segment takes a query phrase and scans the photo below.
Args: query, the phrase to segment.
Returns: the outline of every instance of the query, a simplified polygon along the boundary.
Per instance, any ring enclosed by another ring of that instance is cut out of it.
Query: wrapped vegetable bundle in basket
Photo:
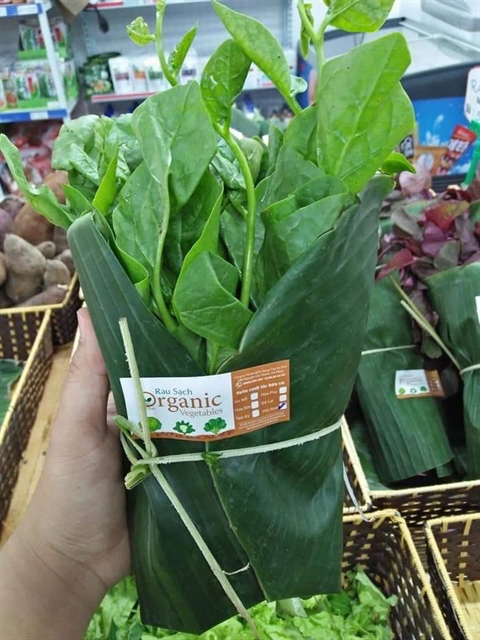
[[[391,226],[381,235],[379,277],[374,287],[366,337],[356,387],[365,423],[352,402],[347,418],[369,483],[372,502],[379,508],[396,508],[406,517],[416,536],[424,543],[421,527],[426,519],[446,513],[475,512],[480,506],[480,477],[478,469],[480,392],[478,388],[480,324],[478,309],[480,298],[480,229],[478,225],[478,203],[471,201],[472,193],[453,188],[440,195],[424,192],[405,201],[397,201],[391,211]]]
[[[410,61],[404,37],[392,34],[356,48],[344,56],[323,63],[323,33],[329,24],[360,31],[380,28],[393,2],[362,10],[343,2],[332,2],[324,22],[316,29],[308,6],[300,2],[303,47],[315,46],[320,64],[316,105],[302,112],[293,96],[306,88],[300,79],[292,77],[281,47],[263,25],[214,1],[213,7],[232,37],[219,47],[205,67],[200,83],[178,84],[178,74],[196,32],[192,28],[166,61],[161,33],[166,1],[156,2],[157,26],[154,36],[140,17],[129,26],[129,36],[140,45],[154,42],[171,89],[146,100],[132,115],[113,120],[88,116],[64,125],[54,150],[54,165],[69,172],[68,206],[56,206],[47,190],[26,189],[26,195],[44,215],[69,228],[69,241],[115,395],[124,450],[132,468],[127,476],[133,564],[144,622],[196,634],[239,612],[257,634],[247,608],[265,599],[276,600],[333,592],[340,588],[342,546],[342,464],[340,422],[352,389],[361,349],[375,267],[379,208],[393,184],[389,175],[375,175],[385,162],[385,172],[405,166],[406,160],[391,151],[413,127],[412,107],[399,82]],[[239,140],[230,131],[231,109],[253,61],[270,77],[296,116],[285,134],[272,127],[268,147],[261,139]],[[20,172],[15,149],[2,137],[0,147],[14,172]]]

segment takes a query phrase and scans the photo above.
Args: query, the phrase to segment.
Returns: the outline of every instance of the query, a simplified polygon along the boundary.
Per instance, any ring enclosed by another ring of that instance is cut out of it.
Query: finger
[[[58,412],[52,432],[52,439],[66,439],[74,441],[79,437],[88,434],[104,435],[107,427],[106,423],[107,401],[109,390],[109,384],[105,366],[87,309],[81,309],[78,313],[80,339],[71,363],[63,391]]]

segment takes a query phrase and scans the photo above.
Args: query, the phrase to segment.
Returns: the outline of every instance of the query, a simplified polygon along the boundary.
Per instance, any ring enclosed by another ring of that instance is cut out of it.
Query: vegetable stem
[[[140,421],[142,429],[142,437],[148,454],[152,455],[156,455],[156,447],[151,443],[150,431],[148,423],[148,419],[139,372],[127,319],[122,317],[119,321],[120,330],[125,349],[127,361],[134,386],[137,399],[138,408],[140,413]]]
[[[162,222],[158,243],[155,263],[153,272],[152,283],[153,296],[161,318],[168,331],[172,333],[176,330],[177,324],[169,311],[164,298],[161,285],[161,277],[163,256],[163,252],[169,224],[170,214],[170,202],[167,200]]]
[[[214,125],[217,131],[229,146],[234,154],[240,166],[241,171],[245,181],[247,198],[247,234],[245,247],[243,264],[242,285],[240,301],[248,308],[250,303],[250,297],[253,283],[254,253],[256,221],[256,200],[255,187],[251,171],[246,158],[240,147],[231,134],[228,127],[221,128],[217,125]]]
[[[163,43],[163,21],[165,10],[165,3],[157,3],[156,12],[156,20],[155,41],[156,49],[162,70],[167,81],[172,87],[178,85],[178,80],[171,72],[166,61]]]

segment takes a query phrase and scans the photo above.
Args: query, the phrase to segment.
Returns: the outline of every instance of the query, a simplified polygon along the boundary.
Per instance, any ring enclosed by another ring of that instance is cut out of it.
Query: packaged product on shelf
[[[15,81],[10,70],[6,69],[3,76],[3,88],[5,93],[7,105],[7,109],[16,109],[18,106],[18,99]]]
[[[81,70],[83,77],[85,88],[85,92],[87,97],[94,95],[112,93],[114,89],[109,66],[109,59],[120,56],[119,52],[109,52],[89,57]]]
[[[24,68],[16,65],[15,70],[12,75],[14,80],[18,99],[24,101],[30,101],[40,97],[40,89],[38,81],[37,74],[34,69],[30,66]]]
[[[34,18],[20,20],[19,26],[20,48],[18,55],[20,59],[32,59],[45,58],[46,54],[45,43],[38,19]],[[68,57],[71,51],[71,44],[70,27],[62,17],[54,17],[49,20],[50,29],[55,50],[63,57]]]
[[[130,94],[134,92],[133,83],[133,75],[130,61],[127,57],[119,56],[117,57],[108,60],[112,80],[115,93],[120,94]]]
[[[145,66],[144,61],[142,57],[135,57],[132,61],[132,68],[133,90],[134,93],[148,93],[147,72]]]
[[[144,56],[144,64],[147,74],[147,80],[148,92],[155,93],[163,91],[165,87],[163,74],[160,63],[157,56]]]

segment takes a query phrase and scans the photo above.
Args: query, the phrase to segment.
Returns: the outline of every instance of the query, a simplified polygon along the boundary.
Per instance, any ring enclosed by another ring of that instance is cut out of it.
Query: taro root
[[[54,285],[69,285],[71,278],[70,273],[66,265],[60,260],[49,260],[48,259],[44,276],[44,284],[46,289]]]
[[[5,283],[7,276],[7,268],[6,259],[4,254],[0,252],[0,286],[1,286]]]
[[[68,248],[61,253],[58,257],[67,267],[71,275],[73,275],[75,270],[74,264],[71,252]]]
[[[17,305],[17,307],[26,307],[59,304],[63,301],[67,292],[67,287],[64,285],[53,285],[47,289]]]
[[[53,259],[57,252],[56,247],[53,241],[44,241],[37,245],[37,249],[48,259]]]
[[[68,244],[66,230],[60,227],[55,227],[53,237],[53,242],[55,243],[56,249],[57,254],[60,254],[68,248]]]
[[[13,224],[13,220],[9,212],[2,207],[0,207],[0,251],[3,250],[4,241],[6,234],[11,232]]]
[[[5,289],[8,296],[14,303],[19,303],[31,297],[40,291],[42,287],[43,277],[46,267],[47,260],[40,251],[23,239],[13,234],[8,234],[5,239],[4,247],[8,273]]]

